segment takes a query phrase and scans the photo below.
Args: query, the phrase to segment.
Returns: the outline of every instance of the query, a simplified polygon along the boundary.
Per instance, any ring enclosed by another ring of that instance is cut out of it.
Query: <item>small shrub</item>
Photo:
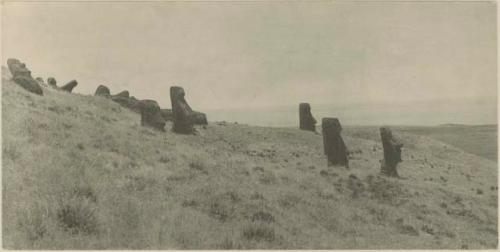
[[[198,157],[193,160],[189,162],[189,167],[192,169],[203,172],[204,173],[208,173],[207,170],[207,165],[205,161],[201,158]]]
[[[259,180],[261,183],[269,185],[270,184],[275,184],[277,180],[277,179],[273,172],[271,171],[265,171],[260,175]]]
[[[226,250],[242,249],[242,246],[239,244],[237,244],[230,239],[229,238],[225,238],[222,242],[217,245],[218,248]]]
[[[301,199],[297,196],[292,194],[287,194],[285,195],[280,197],[278,200],[279,205],[280,205],[287,208],[294,207],[300,200]]]
[[[260,221],[262,222],[269,223],[274,222],[274,217],[269,213],[261,211],[258,211],[252,215],[252,222]]]
[[[171,160],[167,157],[165,156],[161,156],[163,157],[160,157],[159,162],[163,163],[167,163]]]
[[[97,233],[98,227],[98,222],[96,213],[97,209],[96,205],[97,197],[90,186],[86,185],[82,185],[69,190],[69,194],[62,196],[58,203],[56,215],[58,222],[65,230],[75,234],[81,233],[86,234],[93,234]]]
[[[274,241],[275,237],[275,233],[273,228],[265,225],[257,225],[254,224],[244,227],[243,232],[243,237],[248,240],[262,241],[266,241],[270,242]]]
[[[233,209],[222,203],[218,201],[215,201],[210,204],[209,215],[214,218],[218,220],[223,222],[225,221],[232,215]]]

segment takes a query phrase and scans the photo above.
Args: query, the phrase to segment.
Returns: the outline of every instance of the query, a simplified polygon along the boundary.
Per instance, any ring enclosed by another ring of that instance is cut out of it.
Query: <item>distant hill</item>
[[[29,93],[9,80],[7,74],[2,73],[2,125],[3,247],[9,249],[461,249],[493,249],[497,247],[497,163],[444,142],[403,129],[393,131],[404,141],[403,160],[399,169],[402,179],[378,176],[382,151],[377,127],[347,128],[343,131],[346,144],[352,152],[349,171],[339,167],[326,167],[321,135],[292,128],[271,128],[229,123],[210,122],[206,128],[198,128],[198,135],[177,135],[170,131],[160,132],[140,126],[140,116],[107,99],[89,95],[71,94],[44,88],[44,97]]]

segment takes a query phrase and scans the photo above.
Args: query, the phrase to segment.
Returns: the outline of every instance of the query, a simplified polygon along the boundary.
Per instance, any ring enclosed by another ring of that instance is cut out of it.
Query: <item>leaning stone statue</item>
[[[165,123],[165,121],[162,116],[160,108],[157,102],[153,100],[142,100],[138,103],[140,103],[141,115],[141,125],[143,126],[147,126],[152,127],[159,130],[164,131]]]
[[[186,134],[190,134],[194,133],[194,127],[193,129],[194,119],[194,114],[192,110],[185,100],[185,93],[183,87],[173,86],[170,89],[170,95],[172,107],[173,117],[173,131],[177,133]]]
[[[393,137],[391,129],[388,127],[381,127],[380,130],[381,139],[383,147],[384,154],[384,158],[381,163],[381,173],[388,176],[395,177],[399,177],[397,170],[398,163],[402,161],[401,156],[401,150],[404,145]]]
[[[115,95],[112,96],[116,97],[120,97],[129,98],[129,96],[130,96],[128,91],[126,90],[124,91],[123,91]]]
[[[31,75],[31,71],[27,69],[25,64],[16,59],[11,58],[7,60],[7,64],[9,69],[12,74],[12,80],[17,84],[28,91],[39,95],[43,95],[43,91],[40,85]]]
[[[316,130],[316,125],[315,127],[316,122],[315,118],[312,116],[311,112],[311,108],[309,104],[310,103],[300,103],[299,106],[299,125],[301,130],[306,130],[315,132]]]
[[[78,84],[76,80],[71,80],[71,81],[64,85],[65,86],[60,87],[60,91],[61,90],[71,93],[72,91]]]
[[[338,119],[336,118],[322,118],[322,129],[324,148],[324,152],[327,157],[327,162],[328,166],[333,166],[337,165],[342,166],[349,168],[348,151],[346,146],[341,135],[342,128]]]

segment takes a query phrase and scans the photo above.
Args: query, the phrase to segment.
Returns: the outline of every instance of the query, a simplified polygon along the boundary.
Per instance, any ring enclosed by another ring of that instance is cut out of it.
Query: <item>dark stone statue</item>
[[[157,102],[153,100],[142,100],[138,103],[140,103],[141,117],[141,125],[143,126],[147,126],[152,127],[159,130],[164,131],[165,124],[165,120],[162,117],[160,108]]]
[[[108,87],[103,85],[99,85],[97,89],[96,90],[94,95],[97,96],[101,96],[106,98],[110,98],[111,94],[110,96],[110,91]]]
[[[194,122],[194,118],[193,111],[187,103],[185,99],[185,93],[183,87],[173,86],[170,89],[170,95],[172,107],[173,117],[173,131],[177,133],[186,134],[191,134],[195,132],[193,126]]]
[[[300,103],[299,106],[299,119],[300,129],[302,130],[306,130],[315,132],[316,131],[316,127],[315,125],[317,121],[315,119],[312,115],[311,112],[311,108],[309,104],[310,103]]]
[[[404,145],[393,137],[391,129],[387,127],[381,127],[380,130],[381,139],[383,147],[384,154],[384,158],[381,163],[381,173],[388,176],[395,177],[399,177],[397,170],[398,163],[402,161],[401,156],[401,150]]]
[[[341,135],[342,128],[338,119],[336,118],[322,118],[322,129],[324,148],[324,152],[327,157],[327,162],[328,166],[339,165],[344,166],[349,169],[348,156],[348,151],[346,146]]]
[[[57,83],[55,79],[56,78],[51,77],[50,76],[47,80],[48,85],[54,88],[57,88]]]
[[[113,96],[116,97],[120,97],[129,98],[129,93],[126,89],[125,91],[123,91]]]
[[[72,91],[78,84],[76,80],[71,80],[71,81],[64,85],[65,86],[60,87],[60,91],[61,90],[71,93]]]
[[[12,80],[17,84],[23,88],[28,91],[39,95],[43,95],[43,91],[40,85],[31,75],[31,71],[27,69],[25,64],[16,59],[11,58],[7,60],[7,64],[9,69],[12,74]]]

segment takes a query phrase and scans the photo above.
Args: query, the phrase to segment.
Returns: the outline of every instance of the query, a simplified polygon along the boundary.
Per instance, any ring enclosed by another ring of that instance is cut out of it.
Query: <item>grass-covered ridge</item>
[[[5,248],[38,249],[277,249],[419,248],[495,248],[497,244],[497,178],[496,163],[434,139],[395,130],[405,144],[400,171],[403,180],[378,176],[382,151],[377,128],[346,129],[343,134],[347,145],[353,153],[349,171],[342,168],[327,168],[320,135],[295,129],[257,127],[227,123],[210,123],[205,129],[200,127],[198,135],[177,135],[170,131],[160,132],[140,126],[140,116],[107,99],[88,95],[70,94],[44,88],[44,96],[38,96],[27,92],[9,80],[7,74],[2,73],[3,242]]]

